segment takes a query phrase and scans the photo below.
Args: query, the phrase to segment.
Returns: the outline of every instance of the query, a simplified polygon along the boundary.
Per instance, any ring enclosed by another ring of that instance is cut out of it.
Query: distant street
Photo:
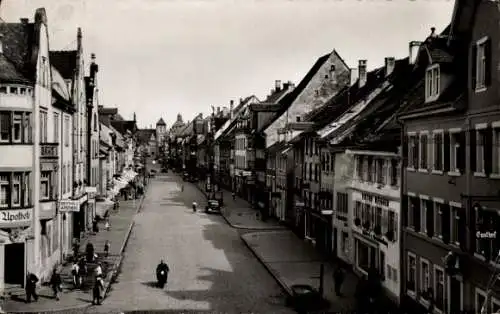
[[[200,213],[194,214],[191,209],[191,202],[196,201],[201,209],[205,201],[202,193],[191,184],[185,182],[185,190],[181,192],[179,178],[171,174],[152,179],[143,209],[136,219],[136,224],[127,247],[120,276],[102,306],[92,307],[88,312],[109,313],[119,311],[148,310],[194,311],[200,312],[251,313],[293,313],[284,306],[284,298],[282,290],[241,241],[237,231],[226,224],[222,217]],[[169,265],[171,270],[168,286],[162,291],[154,286],[155,278],[154,270],[157,264],[163,257]]]

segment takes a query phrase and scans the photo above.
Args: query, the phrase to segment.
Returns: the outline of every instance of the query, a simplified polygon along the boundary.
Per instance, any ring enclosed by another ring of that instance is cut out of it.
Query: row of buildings
[[[221,109],[212,107],[213,113],[204,118],[201,114],[184,123],[180,117],[167,134],[168,154],[174,166],[205,181],[207,191],[223,188],[233,191],[250,202],[254,207],[286,224],[327,257],[345,262],[359,275],[366,274],[371,267],[377,269],[387,295],[396,303],[418,311],[432,307],[435,313],[457,313],[464,310],[495,312],[500,309],[500,285],[497,281],[500,259],[499,216],[500,210],[500,113],[499,38],[500,6],[494,1],[465,0],[456,2],[451,23],[439,34],[433,27],[427,39],[409,42],[409,56],[401,59],[386,57],[383,65],[368,72],[366,60],[360,60],[356,69],[349,68],[336,50],[319,58],[298,85],[278,81],[265,100],[250,96]]]
[[[77,30],[76,38],[77,46],[75,50],[65,51],[50,51],[50,41],[45,10],[41,8],[36,10],[33,21],[23,17],[16,23],[0,22],[0,291],[4,292],[23,285],[27,272],[34,272],[43,282],[48,278],[53,267],[71,253],[72,242],[85,235],[99,210],[99,197],[107,195],[113,184],[113,177],[133,163],[135,120],[127,121],[120,117],[116,109],[105,108],[99,104],[98,67],[94,53],[86,61],[83,50],[81,29]]]

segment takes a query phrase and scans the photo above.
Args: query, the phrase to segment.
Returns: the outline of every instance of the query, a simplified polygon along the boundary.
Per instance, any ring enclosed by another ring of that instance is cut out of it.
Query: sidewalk
[[[286,291],[290,296],[291,292],[290,287],[295,284],[307,284],[317,289],[319,285],[319,276],[322,259],[318,252],[310,245],[300,239],[291,230],[285,230],[281,231],[268,231],[247,233],[240,236],[243,241],[277,281]],[[357,276],[348,270],[342,288],[343,297],[336,296],[334,289],[333,276],[334,266],[329,262],[324,262],[324,296],[330,303],[330,307],[327,312],[351,312],[356,310],[356,302],[354,296],[356,287],[359,280]]]
[[[93,244],[98,255],[103,257],[103,271],[106,275],[105,280],[104,298],[108,291],[113,278],[118,272],[122,259],[122,255],[134,224],[133,220],[136,213],[142,205],[145,195],[141,199],[126,201],[121,200],[119,210],[115,211],[111,211],[109,218],[111,227],[109,231],[104,230],[104,222],[99,223],[99,232],[96,234],[91,234],[81,241],[80,252],[83,253],[88,242]],[[63,289],[59,301],[55,301],[52,296],[51,288],[45,285],[41,287],[37,291],[40,297],[37,302],[25,303],[25,295],[24,290],[19,290],[19,292],[10,299],[3,301],[1,305],[2,309],[8,313],[53,313],[57,312],[66,313],[84,313],[86,308],[91,305],[92,298],[90,289],[81,290],[73,288],[71,270],[71,263],[62,264],[61,276],[63,281]],[[110,247],[109,256],[105,259],[103,254],[104,244],[107,239],[110,243]]]
[[[221,189],[224,200],[224,206],[221,210],[221,214],[228,224],[237,229],[254,230],[284,230],[287,228],[280,224],[275,220],[271,219],[271,218],[264,222],[259,217],[259,211],[251,208],[248,202],[236,196],[234,201],[230,190]],[[194,183],[201,192],[206,195],[204,181],[198,181],[200,182]]]

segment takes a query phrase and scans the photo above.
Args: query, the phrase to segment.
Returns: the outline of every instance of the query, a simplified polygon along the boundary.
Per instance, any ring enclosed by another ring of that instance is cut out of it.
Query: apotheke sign
[[[23,209],[19,210],[1,210],[0,213],[0,223],[14,223],[25,222],[30,223],[32,218],[32,210],[34,209]]]

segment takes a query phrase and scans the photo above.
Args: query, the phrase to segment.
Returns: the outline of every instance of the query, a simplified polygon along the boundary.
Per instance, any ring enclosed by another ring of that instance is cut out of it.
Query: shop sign
[[[59,203],[59,208],[60,212],[79,212],[80,208],[80,202],[77,200],[60,200]]]
[[[32,218],[32,210],[34,209],[30,208],[32,209],[9,210],[1,210],[0,213],[0,223],[16,223],[23,222],[30,223]]]

